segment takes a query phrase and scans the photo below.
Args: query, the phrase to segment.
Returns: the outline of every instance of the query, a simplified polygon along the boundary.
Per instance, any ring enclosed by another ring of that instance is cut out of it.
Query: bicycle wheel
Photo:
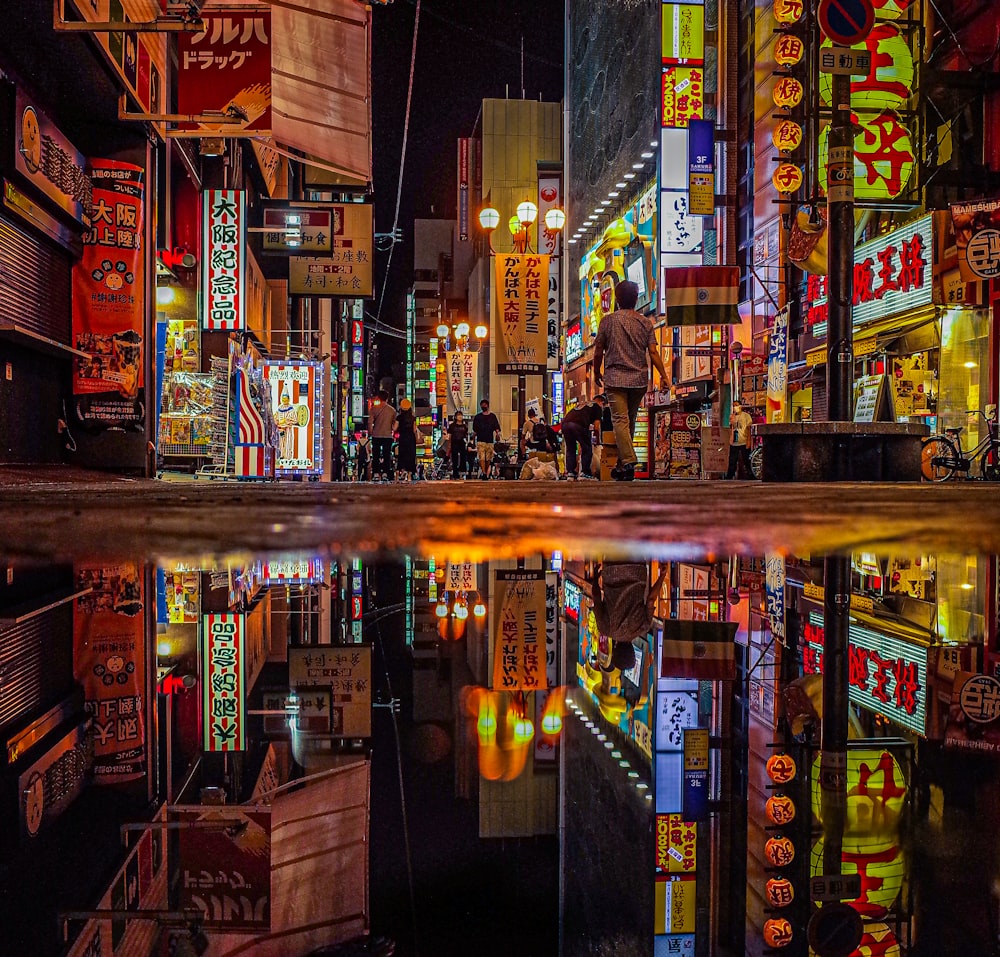
[[[923,478],[931,482],[943,482],[952,478],[959,465],[959,455],[955,446],[947,437],[936,435],[923,440],[921,451],[922,458],[921,467]]]
[[[762,474],[763,464],[763,445],[759,445],[750,452],[749,457],[751,473],[755,479],[760,479]]]
[[[1000,455],[998,455],[1000,449],[987,447],[979,461],[980,474],[983,479],[989,481],[1000,481]]]

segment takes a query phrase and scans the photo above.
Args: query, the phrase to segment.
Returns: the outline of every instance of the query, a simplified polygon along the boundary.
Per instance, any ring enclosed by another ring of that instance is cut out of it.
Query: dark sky
[[[563,0],[422,0],[409,129],[399,221],[404,236],[393,252],[388,284],[381,316],[383,323],[402,329],[405,324],[405,290],[411,284],[413,259],[412,222],[416,218],[456,216],[456,140],[472,133],[483,98],[521,95],[521,39],[524,43],[524,89],[527,98],[559,101],[563,93]],[[374,6],[372,85],[373,91],[375,223],[377,233],[391,230],[395,209],[416,4],[416,0],[396,0],[390,6]],[[388,374],[390,361],[402,361],[402,340],[379,336],[381,373]],[[376,258],[375,300],[367,309],[377,314],[387,257],[384,252]]]

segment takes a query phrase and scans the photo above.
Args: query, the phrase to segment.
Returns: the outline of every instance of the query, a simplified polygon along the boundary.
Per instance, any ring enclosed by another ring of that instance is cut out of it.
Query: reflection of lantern
[[[911,96],[914,79],[914,60],[909,44],[896,27],[890,24],[878,24],[864,41],[851,49],[870,52],[871,65],[866,76],[857,75],[851,76],[851,109],[871,111],[902,108]],[[831,101],[832,75],[823,72],[820,76],[820,96],[824,105],[829,105]],[[832,43],[827,39],[823,44],[823,49],[831,49]]]
[[[772,183],[777,191],[785,194],[794,192],[800,188],[803,178],[801,170],[797,166],[787,163],[781,163],[775,170],[772,176]]]
[[[776,21],[783,24],[791,24],[796,22],[802,17],[803,11],[803,0],[774,0],[773,6],[773,10]]]
[[[779,753],[771,756],[766,763],[766,771],[771,781],[778,784],[786,784],[794,779],[797,771],[795,762],[790,755]]]
[[[845,821],[845,836],[889,839],[897,833],[907,793],[906,781],[901,767],[892,754],[884,749],[852,750],[848,751],[847,782],[847,813]],[[812,806],[817,819],[822,821],[822,793],[819,782],[819,764],[821,759],[817,756],[813,765],[812,792]]]
[[[800,103],[804,94],[804,89],[802,83],[794,77],[782,77],[776,82],[772,91],[773,102],[778,108],[792,109]]]
[[[777,63],[782,66],[792,66],[800,62],[804,54],[804,44],[799,38],[790,34],[781,34],[776,37],[774,55]]]
[[[854,953],[860,957],[900,957],[901,951],[899,943],[894,934],[887,924],[879,922],[865,923],[862,939]]]
[[[792,883],[787,878],[771,878],[766,882],[765,891],[767,902],[773,908],[778,908],[790,905],[794,899],[794,891]]]
[[[901,847],[893,841],[850,840],[846,838],[843,843],[841,874],[846,875],[860,875],[861,892],[858,898],[849,904],[864,917],[881,918],[892,908],[901,891],[906,872],[906,861]],[[823,865],[824,838],[820,838],[812,848],[810,866],[811,876],[815,877],[824,874]]]
[[[792,152],[801,144],[803,133],[802,127],[795,121],[787,119],[779,121],[772,132],[772,141],[776,149],[783,152]]]
[[[763,932],[764,939],[767,946],[777,948],[786,946],[791,943],[793,936],[792,926],[788,920],[783,918],[772,919],[765,921]]]
[[[788,824],[795,818],[796,812],[795,805],[791,798],[785,795],[777,795],[769,797],[765,805],[765,811],[768,819],[771,823],[779,826]]]
[[[900,195],[906,187],[913,173],[915,162],[915,155],[910,134],[898,115],[889,110],[874,117],[861,119],[851,115],[857,130],[855,137],[854,187],[856,199],[891,199]],[[819,139],[819,178],[822,188],[826,190],[826,169],[829,141],[829,126],[821,131]]]
[[[767,860],[773,867],[785,867],[793,862],[795,855],[794,845],[790,839],[785,837],[769,838],[765,844],[764,852]]]

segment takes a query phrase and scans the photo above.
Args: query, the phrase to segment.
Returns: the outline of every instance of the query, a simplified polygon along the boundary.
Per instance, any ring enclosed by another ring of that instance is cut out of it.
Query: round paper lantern
[[[798,21],[802,17],[804,5],[803,0],[774,0],[773,10],[776,21],[782,24],[792,24]]]
[[[907,794],[907,788],[902,769],[892,754],[885,749],[849,750],[847,772],[847,813],[845,821],[845,836],[872,839],[892,840],[897,833]],[[811,797],[813,812],[822,823],[822,793],[819,782],[820,759],[818,755],[814,762]]]
[[[804,44],[799,38],[790,34],[781,34],[776,38],[774,56],[778,64],[786,67],[795,65],[802,60],[804,53]]]
[[[894,842],[844,839],[842,853],[842,875],[858,874],[861,878],[861,895],[849,904],[865,918],[883,918],[894,905],[901,891],[907,868],[904,854],[899,844]],[[823,862],[824,839],[820,838],[812,848],[810,860],[810,872],[813,877],[823,875]]]
[[[772,142],[776,149],[783,152],[791,152],[798,148],[802,141],[803,133],[802,127],[796,122],[790,119],[783,119],[777,123],[772,132]]]
[[[771,781],[777,784],[786,784],[794,779],[797,772],[797,768],[794,760],[790,755],[779,753],[769,757],[766,763],[766,772]]]
[[[875,26],[866,40],[851,49],[870,52],[871,65],[867,75],[853,74],[850,85],[852,109],[870,111],[902,108],[911,97],[915,71],[914,59],[907,41],[893,24],[881,23]],[[831,103],[832,74],[820,73],[820,96],[824,106]],[[821,46],[829,50],[833,45],[827,38]]]
[[[775,105],[780,108],[791,109],[795,107],[801,102],[804,95],[804,88],[801,82],[793,77],[781,77],[775,84],[772,90],[772,98]]]
[[[864,925],[864,933],[860,942],[854,953],[860,957],[900,957],[901,949],[898,941],[893,932],[888,925],[882,922],[869,922]]]
[[[787,867],[795,859],[795,850],[794,845],[790,839],[785,837],[768,838],[764,849],[765,857],[773,867]]]
[[[785,918],[772,918],[765,921],[763,932],[764,940],[767,946],[774,948],[784,947],[791,943],[793,936],[792,924]]]
[[[795,805],[791,798],[785,795],[775,795],[768,798],[765,807],[765,812],[768,819],[772,824],[783,826],[794,820],[796,813]]]
[[[801,170],[793,164],[781,163],[772,174],[772,183],[778,192],[786,194],[794,192],[800,188],[803,178]]]
[[[852,114],[852,120],[857,131],[855,137],[854,187],[856,199],[875,200],[896,198],[903,192],[912,176],[916,160],[910,133],[897,114],[891,111],[885,111],[876,116],[860,119]],[[819,139],[819,180],[822,188],[826,190],[826,167],[829,145],[829,126],[821,131]]]
[[[875,12],[876,20],[893,20],[897,19],[910,8],[914,0],[873,0],[873,5]]]
[[[787,878],[770,878],[766,883],[765,890],[767,902],[773,908],[778,908],[790,905],[794,899],[794,889],[792,883]]]

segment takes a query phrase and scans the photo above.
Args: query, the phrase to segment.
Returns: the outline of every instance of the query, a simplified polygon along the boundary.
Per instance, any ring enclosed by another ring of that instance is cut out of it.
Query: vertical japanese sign
[[[333,252],[329,257],[289,257],[289,293],[316,296],[344,296],[364,298],[373,296],[373,260],[374,234],[373,205],[364,203],[349,203],[332,206]]]
[[[217,113],[241,116],[243,125],[200,123],[200,129],[221,136],[232,136],[242,132],[257,134],[271,132],[271,14],[269,9],[250,13],[202,13],[206,29],[201,33],[186,31],[178,36],[178,68],[177,87],[178,111],[183,114]]]
[[[780,423],[784,421],[787,398],[787,358],[788,312],[787,308],[782,310],[775,316],[770,334],[767,363],[767,393],[766,422],[771,423]]]
[[[477,565],[472,562],[448,562],[446,569],[444,589],[448,591],[472,591],[478,589]]]
[[[468,416],[474,409],[478,392],[478,371],[479,354],[466,351],[452,351],[446,353],[446,364],[448,375],[448,414],[453,415],[457,410]]]
[[[113,566],[89,565],[76,568],[79,588],[91,588],[90,592],[78,598],[74,606],[74,675],[83,687],[86,711],[92,718],[91,734],[93,738],[95,779],[101,783],[115,783],[137,779],[146,769],[145,668],[144,615],[145,591],[142,568],[132,562]]]
[[[538,212],[539,252],[550,256],[548,270],[547,325],[548,344],[547,355],[547,365],[550,370],[557,370],[559,366],[559,336],[562,305],[560,262],[562,237],[561,230],[548,228],[544,220],[549,210],[554,208],[563,209],[561,176],[557,173],[545,173],[538,176]]]
[[[559,575],[555,572],[547,572],[546,577],[546,621],[545,644],[545,658],[547,682],[550,688],[555,688],[559,684],[558,677],[558,619],[559,597]]]
[[[470,138],[458,138],[458,241],[463,242],[468,242],[470,238],[470,142]]]
[[[495,256],[496,306],[495,337],[498,374],[545,374],[548,368],[548,334],[547,321],[541,312],[547,296],[550,257],[546,255],[503,253]]]
[[[990,199],[967,204],[951,204],[950,209],[955,233],[961,278],[965,282],[976,282],[997,277],[1000,273],[1000,217],[1000,200]]]
[[[144,196],[143,169],[132,164],[109,160],[95,160],[91,162],[92,199],[91,228],[84,234],[82,258],[73,266],[72,321],[74,347],[88,355],[75,358],[73,384],[77,415],[82,423],[106,427],[141,430],[144,419],[144,273],[142,245]]]
[[[213,614],[203,616],[202,651],[203,712],[203,747],[205,751],[245,751],[245,709],[243,671],[244,665],[245,615],[239,614]]]
[[[492,689],[500,691],[527,691],[544,690],[547,686],[544,652],[546,609],[546,584],[544,570],[511,569],[494,571],[493,628],[494,652]]]
[[[765,553],[765,593],[767,616],[772,636],[778,643],[783,644],[786,636],[785,629],[785,585],[786,579],[784,558],[780,554],[772,553]]]
[[[714,121],[693,118],[689,123],[688,144],[688,170],[690,213],[694,216],[713,216],[715,209],[715,164]]]
[[[296,361],[264,362],[263,375],[279,437],[275,471],[287,474],[318,474],[322,472],[322,428],[318,426],[322,419],[322,394],[320,390],[320,365],[314,362]]]
[[[246,305],[244,284],[246,196],[243,190],[205,190],[203,194],[202,291],[204,307],[203,328],[210,330],[243,330],[246,326]]]

